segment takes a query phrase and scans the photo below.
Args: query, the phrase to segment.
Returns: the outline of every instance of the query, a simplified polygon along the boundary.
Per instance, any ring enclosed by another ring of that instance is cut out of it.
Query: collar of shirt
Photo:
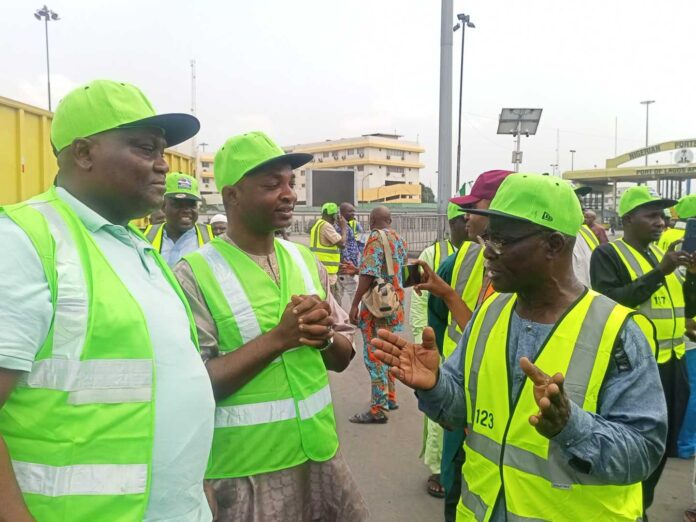
[[[122,243],[132,248],[136,249],[145,268],[150,271],[151,267],[147,263],[146,258],[153,249],[151,244],[136,235],[126,227],[119,225],[115,225],[83,203],[62,187],[56,187],[56,193],[60,199],[72,209],[91,234],[95,234],[101,232],[105,233]]]
[[[176,243],[182,240],[187,239],[192,235],[197,236],[196,228],[195,225],[193,227],[185,232],[176,240],[169,238],[167,233],[166,226],[164,227],[163,234],[163,238],[168,240],[172,242],[172,243]]]

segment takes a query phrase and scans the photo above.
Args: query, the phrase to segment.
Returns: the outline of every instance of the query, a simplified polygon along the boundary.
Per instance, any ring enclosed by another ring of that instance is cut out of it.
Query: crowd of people
[[[312,160],[308,153],[286,153],[262,131],[231,136],[215,155],[214,175],[226,212],[199,224],[200,193],[194,176],[168,172],[163,149],[191,138],[199,131],[199,120],[188,114],[157,114],[142,92],[126,83],[99,80],[73,90],[59,103],[51,125],[51,143],[60,167],[53,186],[33,199],[1,208],[0,233],[6,248],[0,267],[13,276],[0,279],[0,313],[5,321],[0,333],[0,521],[368,521],[368,508],[340,450],[328,373],[345,371],[355,355],[355,336],[359,328],[371,386],[370,407],[349,417],[356,424],[384,424],[398,407],[396,380],[415,390],[424,418],[423,459],[428,468],[427,493],[444,499],[444,520],[608,520],[645,521],[667,457],[692,458],[696,452],[696,399],[689,394],[696,366],[696,256],[680,247],[688,219],[696,216],[696,196],[675,201],[654,196],[644,185],[625,190],[618,207],[624,235],[610,242],[595,213],[580,206],[586,190],[552,176],[492,170],[479,175],[468,195],[452,197],[448,207],[449,239],[435,242],[421,252],[408,316],[413,339],[406,339],[405,280],[409,246],[393,227],[389,208],[372,208],[368,232],[359,225],[352,203],[324,203],[306,247],[277,234],[291,224],[296,200],[293,171]],[[149,225],[142,232],[130,222],[149,214]],[[687,510],[684,520],[696,521],[696,511]]]

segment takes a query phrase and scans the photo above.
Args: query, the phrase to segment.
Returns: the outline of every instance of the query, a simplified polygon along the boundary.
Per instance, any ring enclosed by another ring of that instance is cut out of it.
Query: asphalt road
[[[442,501],[429,496],[424,488],[429,472],[419,457],[421,446],[423,426],[423,417],[417,408],[415,397],[410,390],[397,383],[397,398],[401,408],[397,411],[391,412],[389,422],[384,425],[359,425],[348,422],[350,415],[369,408],[370,394],[369,378],[362,359],[362,340],[359,334],[356,339],[356,355],[349,368],[341,374],[332,374],[331,379],[334,402],[342,450],[371,512],[372,520],[378,522],[432,522],[442,520]],[[668,464],[657,490],[655,502],[649,513],[650,522],[681,522],[683,510],[691,505],[693,497],[691,482],[694,462],[672,459]]]

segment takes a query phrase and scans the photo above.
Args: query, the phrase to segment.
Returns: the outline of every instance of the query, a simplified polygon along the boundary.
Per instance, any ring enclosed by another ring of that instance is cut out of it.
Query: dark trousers
[[[443,444],[441,468],[441,482],[445,489],[446,494],[444,504],[445,522],[454,522],[456,518],[456,513],[457,507],[461,494],[462,472],[462,468],[464,461],[464,452],[463,448],[464,434],[463,428],[459,428],[451,431],[445,430],[443,433]]]
[[[654,491],[665,466],[668,457],[677,457],[677,442],[689,397],[689,387],[684,358],[680,359],[674,357],[666,363],[659,364],[658,367],[667,405],[668,419],[668,427],[666,452],[658,466],[648,478],[642,484],[644,513],[651,506],[654,498]],[[647,522],[647,514],[644,519]]]

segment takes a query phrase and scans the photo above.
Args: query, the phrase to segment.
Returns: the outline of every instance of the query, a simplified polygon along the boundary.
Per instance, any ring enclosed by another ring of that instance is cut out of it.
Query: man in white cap
[[[219,236],[225,233],[227,229],[227,218],[225,214],[215,214],[211,219],[209,223],[212,228],[214,236]]]

